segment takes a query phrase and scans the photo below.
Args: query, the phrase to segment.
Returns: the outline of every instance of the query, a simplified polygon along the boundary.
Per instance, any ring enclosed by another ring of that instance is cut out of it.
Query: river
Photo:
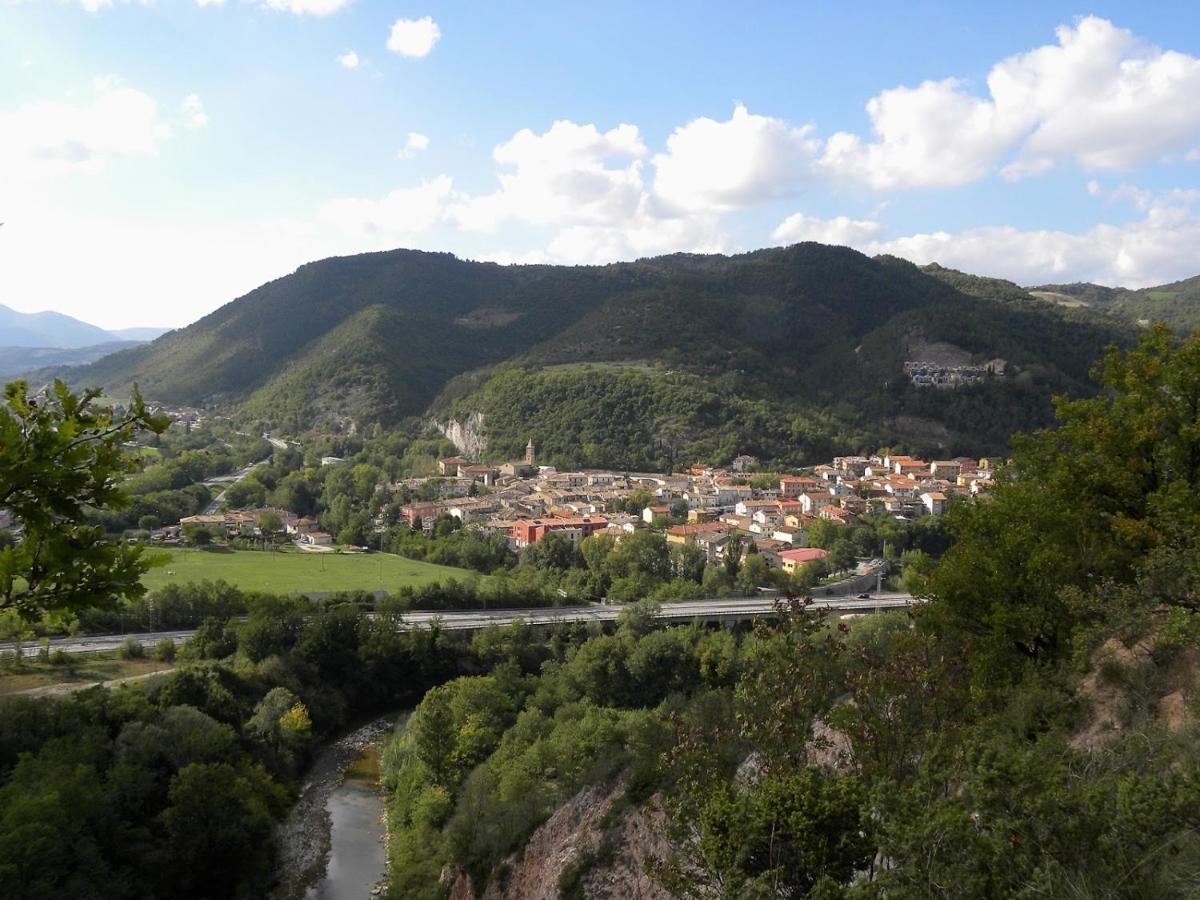
[[[360,727],[322,748],[311,766],[299,799],[278,831],[280,852],[277,890],[272,893],[273,900],[362,900],[372,896],[386,875],[384,798],[380,785],[380,758],[383,746],[401,714],[390,714]]]

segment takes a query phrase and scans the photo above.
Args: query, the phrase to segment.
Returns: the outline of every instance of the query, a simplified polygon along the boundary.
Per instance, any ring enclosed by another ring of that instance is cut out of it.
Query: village
[[[790,573],[829,554],[809,540],[816,522],[824,528],[854,525],[868,515],[887,515],[902,521],[943,514],[954,499],[969,499],[989,490],[995,462],[965,457],[927,461],[904,455],[841,456],[793,475],[763,472],[754,456],[738,455],[727,468],[696,465],[681,473],[632,473],[608,471],[564,471],[538,464],[532,440],[522,460],[484,463],[454,455],[437,461],[438,474],[378,485],[392,496],[431,498],[392,504],[377,514],[373,525],[379,533],[400,521],[415,531],[431,533],[439,519],[447,516],[486,535],[505,534],[511,549],[519,553],[554,533],[576,545],[594,534],[609,533],[617,540],[642,528],[662,533],[667,543],[698,547],[710,563],[722,563],[732,546],[740,553],[757,552],[769,568]],[[279,532],[304,550],[332,552],[335,537],[321,528],[318,520],[275,508],[226,511],[184,518],[179,525],[235,536]],[[322,460],[336,466],[342,459]]]

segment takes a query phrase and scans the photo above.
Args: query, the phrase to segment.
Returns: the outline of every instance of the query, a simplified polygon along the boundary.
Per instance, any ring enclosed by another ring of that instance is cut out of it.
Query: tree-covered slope
[[[720,463],[741,452],[799,466],[837,450],[866,450],[882,444],[901,444],[919,452],[1002,453],[1012,431],[1050,423],[1052,395],[1089,393],[1089,366],[1107,344],[1126,340],[1122,328],[1041,302],[1004,303],[965,294],[897,258],[870,259],[847,249],[802,245],[735,258],[714,277],[693,258],[671,259],[683,272],[667,285],[613,298],[512,365],[453,381],[433,409],[442,419],[481,411],[491,451],[516,456],[531,436],[547,458],[565,464],[640,468],[703,460]],[[1006,376],[956,390],[917,389],[904,374],[904,361],[926,359],[931,346],[948,348],[963,361],[984,364],[999,357],[1008,363]]]
[[[564,406],[580,412],[577,402],[557,399],[557,391],[607,398],[615,416],[599,421],[592,445],[627,446],[630,465],[652,451],[627,443],[635,438],[706,453],[742,434],[758,434],[765,453],[797,431],[824,437],[795,451],[816,453],[830,435],[879,435],[914,417],[907,430],[936,447],[989,440],[993,449],[1015,428],[1046,421],[1050,392],[1083,390],[1088,361],[1121,333],[1048,304],[993,297],[960,278],[935,277],[902,260],[810,243],[728,257],[681,254],[601,267],[509,266],[461,261],[452,256],[403,250],[324,260],[256,289],[188,327],[71,373],[72,383],[121,390],[136,381],[148,397],[165,402],[232,405],[272,426],[295,432],[346,420],[389,425],[422,412],[449,385],[436,410],[462,407],[471,386],[480,387],[490,367],[513,363],[529,370],[546,366],[634,362],[694,380],[675,387],[633,369],[616,378],[583,369],[538,385],[534,393],[554,408],[531,408],[529,396],[508,400],[509,387],[493,392],[506,411],[524,410],[535,432],[557,441]],[[1001,355],[1018,365],[1025,380],[934,402],[903,388],[903,362],[938,341],[953,343],[960,354],[981,362]],[[503,429],[493,416],[496,447],[529,439]],[[961,412],[978,400],[986,405],[982,424]],[[638,416],[637,424],[618,428],[619,416]],[[611,454],[579,453],[579,459],[607,459]]]
[[[1182,281],[1136,290],[1108,287],[1087,283],[1057,284],[1039,286],[1030,290],[1036,293],[1069,298],[1138,325],[1144,325],[1157,321],[1167,322],[1177,333],[1186,334],[1200,327],[1200,275]]]
[[[388,357],[403,366],[441,365],[440,352],[450,345],[473,365],[503,358],[564,327],[604,293],[616,290],[623,273],[611,269],[569,269],[537,266],[509,267],[461,261],[450,255],[401,250],[319,261],[260,287],[189,326],[169,334],[146,346],[113,356],[72,373],[72,381],[118,388],[137,381],[149,397],[170,402],[194,403],[241,399],[264,390],[275,399],[284,393],[291,407],[304,406],[301,395],[324,381],[353,381],[362,364],[344,338],[333,333],[340,327],[361,328],[350,323],[365,310],[392,311],[408,323],[404,329],[392,317],[373,343],[390,337]],[[379,418],[384,409],[363,409],[354,404],[344,412]],[[296,383],[297,372],[321,373],[316,382]],[[342,343],[347,352],[330,355],[330,346]],[[403,409],[408,414],[422,411],[420,405]]]

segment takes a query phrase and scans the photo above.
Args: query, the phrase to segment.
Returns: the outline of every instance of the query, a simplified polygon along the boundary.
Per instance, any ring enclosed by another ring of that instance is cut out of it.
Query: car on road
[[[871,595],[869,592],[864,592],[857,595],[857,599],[870,599]]]

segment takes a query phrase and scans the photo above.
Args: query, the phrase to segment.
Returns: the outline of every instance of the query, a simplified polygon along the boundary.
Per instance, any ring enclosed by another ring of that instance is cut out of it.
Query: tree
[[[274,814],[284,807],[286,800],[283,789],[274,784],[261,768],[236,769],[228,764],[197,764],[185,766],[175,775],[170,787],[170,804],[159,818],[166,840],[167,857],[172,863],[167,881],[171,895],[183,897],[241,896],[262,895],[262,885],[251,891],[238,883],[244,872],[264,873],[269,856]]]
[[[856,559],[856,550],[853,541],[845,537],[838,537],[830,549],[829,559],[831,568],[835,571],[844,571],[854,566]]]
[[[854,776],[836,776],[814,766],[789,776],[770,775],[743,793],[723,784],[706,803],[700,817],[699,847],[710,872],[724,889],[722,896],[810,897],[814,887],[824,881],[839,885],[848,883],[856,871],[864,868],[874,852],[868,818],[862,814],[866,791]]]
[[[191,543],[198,547],[206,547],[212,543],[213,535],[211,531],[206,527],[193,523],[187,523],[182,527],[183,536]]]
[[[259,518],[258,525],[263,537],[269,539],[283,531],[283,525],[282,521],[278,515],[274,513],[266,513]]]
[[[1143,574],[1163,602],[1187,602],[1200,582],[1163,576],[1172,560],[1195,559],[1200,521],[1200,331],[1176,348],[1170,331],[1160,325],[1146,332],[1132,351],[1109,350],[1093,372],[1107,391],[1094,399],[1057,402],[1058,427],[1013,439],[1014,453],[1009,465],[1001,469],[989,503],[953,505],[944,519],[957,540],[929,579],[929,593],[940,601],[948,622],[976,639],[979,682],[996,686],[1003,674],[1019,674],[1022,661],[1049,663],[1071,652],[1073,634],[1084,613],[1074,599],[1109,580],[1126,583]]]
[[[29,621],[46,615],[97,606],[114,607],[121,598],[137,598],[146,591],[139,581],[148,567],[140,547],[110,542],[100,527],[86,523],[86,509],[122,509],[130,502],[119,486],[121,479],[136,469],[138,463],[124,452],[121,445],[143,429],[159,433],[169,425],[167,417],[151,415],[135,388],[128,409],[120,416],[94,406],[100,391],[96,388],[75,396],[57,379],[52,387],[33,397],[25,380],[7,384],[0,413],[0,507],[9,510],[21,525],[21,540],[0,550],[0,611],[12,609]]]

